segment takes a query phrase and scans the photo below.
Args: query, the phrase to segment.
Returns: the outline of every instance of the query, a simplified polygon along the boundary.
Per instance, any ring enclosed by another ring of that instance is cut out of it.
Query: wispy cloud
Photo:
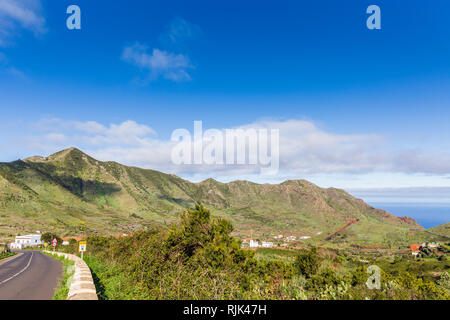
[[[26,74],[26,73],[11,65],[9,60],[7,56],[0,52],[0,73],[5,74],[11,77],[21,80],[29,80],[29,78]]]
[[[131,46],[125,47],[122,55],[122,59],[149,72],[151,80],[155,80],[160,77],[177,82],[182,81],[190,80],[191,78],[187,70],[193,68],[193,66],[190,62],[189,58],[181,54],[175,54],[155,49],[149,54],[147,46],[137,43]]]
[[[199,27],[177,16],[169,23],[164,32],[160,35],[159,40],[163,49],[159,48],[154,48],[150,50],[148,46],[140,42],[124,47],[122,54],[122,60],[138,67],[146,73],[144,82],[156,80],[160,78],[176,82],[187,81],[191,80],[190,70],[195,68],[186,53],[179,53],[186,49],[186,41],[200,33]]]
[[[9,45],[22,30],[26,30],[31,32],[36,36],[46,32],[46,26],[45,28],[46,21],[42,14],[42,6],[40,0],[0,0],[0,46]]]
[[[184,19],[180,17],[176,17],[171,20],[171,22],[166,26],[166,30],[161,34],[159,41],[165,46],[174,46],[179,48],[185,46],[188,41],[193,39],[197,37],[202,33],[200,27],[196,25],[191,23]]]
[[[370,202],[400,202],[413,204],[420,203],[450,203],[450,187],[409,187],[407,188],[350,188],[346,190],[356,196],[364,199]]]
[[[381,136],[369,134],[337,134],[326,130],[311,121],[292,119],[284,121],[259,121],[237,127],[232,129],[266,128],[280,130],[280,168],[278,178],[282,179],[297,178],[318,174],[355,176],[375,173],[400,173],[410,175],[422,174],[431,175],[445,175],[450,173],[449,153],[433,154],[423,151],[398,150],[394,153],[387,151],[390,146]],[[47,154],[75,145],[101,160],[113,160],[121,163],[159,170],[188,177],[232,177],[237,178],[244,177],[249,178],[260,173],[259,168],[251,165],[223,165],[219,166],[199,165],[174,165],[171,160],[171,152],[175,142],[158,138],[155,131],[149,126],[129,120],[121,123],[105,125],[94,121],[81,122],[56,119],[44,119],[36,125],[37,132],[31,137],[27,137],[20,147],[42,154]],[[277,177],[271,177],[272,182]]]
[[[48,146],[52,146],[52,142],[71,143],[77,145],[100,148],[107,146],[142,146],[149,137],[156,136],[156,132],[148,126],[128,120],[118,124],[110,124],[106,126],[94,121],[88,121],[84,122],[78,121],[66,121],[55,118],[42,119],[34,126],[45,135],[42,141],[39,136],[34,143],[35,146],[43,146],[47,145],[46,140],[50,139]]]

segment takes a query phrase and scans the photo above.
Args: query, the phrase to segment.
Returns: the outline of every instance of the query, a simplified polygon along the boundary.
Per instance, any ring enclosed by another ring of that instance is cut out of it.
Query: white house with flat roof
[[[260,247],[260,246],[259,242],[252,239],[250,239],[249,246],[251,248],[255,248]]]
[[[43,243],[41,240],[41,234],[32,234],[34,235],[30,235],[16,236],[15,241],[9,245],[10,249],[22,249],[28,247],[32,247],[42,245]]]
[[[274,246],[274,243],[272,242],[267,242],[263,241],[261,245],[262,247],[266,248],[270,248]]]

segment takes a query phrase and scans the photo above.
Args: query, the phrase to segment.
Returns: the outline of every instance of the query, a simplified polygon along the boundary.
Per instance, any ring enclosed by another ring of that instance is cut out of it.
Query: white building
[[[263,241],[261,246],[267,248],[273,247],[274,245],[274,243],[272,242],[265,242]]]
[[[430,248],[436,248],[440,246],[440,243],[438,242],[433,242],[429,243],[426,245]]]
[[[33,235],[16,236],[15,241],[9,245],[10,249],[22,249],[26,247],[32,247],[44,244],[41,240],[41,234],[35,234]]]
[[[312,238],[309,236],[303,236],[299,238],[302,239],[302,240]]]
[[[260,247],[259,243],[257,242],[259,241],[254,241],[252,238],[249,243],[249,247],[252,248]]]

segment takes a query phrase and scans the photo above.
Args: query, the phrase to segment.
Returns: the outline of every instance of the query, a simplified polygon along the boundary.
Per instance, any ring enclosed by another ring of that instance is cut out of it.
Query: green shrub
[[[98,286],[104,286],[104,298],[118,297],[136,299],[244,299],[270,297],[279,294],[279,287],[282,280],[291,278],[293,271],[292,265],[279,261],[258,261],[254,256],[254,252],[242,249],[239,241],[230,235],[234,228],[228,221],[211,217],[210,212],[200,204],[181,215],[179,224],[173,225],[168,231],[157,229],[137,233],[130,237],[118,239],[99,237],[91,237],[87,239],[90,248],[86,261],[94,272]],[[110,288],[126,287],[124,294],[118,294],[119,290]],[[109,267],[116,271],[112,275],[105,271]]]
[[[330,268],[326,268],[319,273],[311,277],[308,284],[308,288],[315,291],[319,291],[323,289],[324,288],[331,287],[335,287],[343,280],[337,277],[336,273],[331,269]]]
[[[54,239],[56,239],[58,244],[58,245],[62,245],[62,238],[57,235],[56,234],[47,232],[47,233],[42,234],[41,239],[42,241],[50,244],[53,240]]]
[[[259,253],[241,248],[239,241],[230,235],[234,228],[228,221],[210,216],[210,212],[200,204],[181,215],[180,222],[167,229],[157,228],[135,233],[131,237],[119,238],[92,236],[87,238],[89,251],[84,259],[91,269],[100,299],[304,299],[450,299],[443,284],[429,281],[424,274],[441,270],[446,264],[436,260],[419,261],[411,260],[407,257],[385,258],[381,254],[377,255],[380,263],[382,288],[378,290],[369,290],[365,284],[369,276],[360,261],[369,257],[347,253],[341,255],[329,250],[320,258],[316,249],[295,251],[270,249],[263,250]],[[446,281],[443,275],[442,283]]]
[[[316,274],[320,266],[320,259],[317,253],[316,247],[312,249],[308,251],[309,250],[302,249],[297,256],[294,265],[295,270],[298,274],[303,275],[308,278]]]
[[[438,279],[437,284],[443,287],[448,290],[450,290],[450,273],[448,272],[443,272],[440,276],[439,281]]]
[[[3,252],[1,253],[0,254],[0,260],[10,257],[16,254],[17,253],[7,252]]]

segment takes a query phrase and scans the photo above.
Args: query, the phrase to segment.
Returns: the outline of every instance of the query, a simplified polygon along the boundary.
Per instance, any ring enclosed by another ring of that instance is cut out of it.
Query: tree
[[[438,281],[437,280],[437,284],[449,290],[450,290],[450,274],[447,272],[443,272],[440,277]]]
[[[62,243],[62,239],[57,235],[56,234],[47,232],[47,233],[42,234],[41,239],[41,241],[48,243],[50,243],[56,238],[59,245],[63,244]]]
[[[296,258],[294,265],[295,270],[301,275],[304,275],[307,279],[316,274],[320,266],[320,258],[317,253],[317,248],[313,248],[309,251],[304,249],[300,251]]]

